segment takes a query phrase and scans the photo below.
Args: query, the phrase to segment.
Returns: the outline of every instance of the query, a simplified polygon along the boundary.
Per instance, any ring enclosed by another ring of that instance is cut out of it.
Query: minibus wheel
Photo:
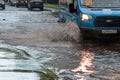
[[[66,20],[62,18],[58,18],[60,19],[56,22],[63,23],[67,22],[66,21]]]

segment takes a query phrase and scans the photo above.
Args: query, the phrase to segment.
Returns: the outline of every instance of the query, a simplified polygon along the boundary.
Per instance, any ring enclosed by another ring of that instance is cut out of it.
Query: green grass
[[[53,8],[58,8],[58,4],[52,4],[44,3],[45,8],[46,7]]]
[[[59,80],[59,76],[52,70],[49,69],[42,66],[43,72],[39,72],[39,75],[41,79],[39,80]]]

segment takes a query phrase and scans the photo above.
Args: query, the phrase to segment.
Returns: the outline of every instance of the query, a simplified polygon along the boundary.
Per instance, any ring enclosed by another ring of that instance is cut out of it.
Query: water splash
[[[24,50],[16,48],[13,49],[11,48],[0,47],[0,52],[1,56],[6,56],[6,54],[10,53],[8,54],[12,53],[10,54],[16,53],[13,55],[17,58],[22,58],[27,59],[31,57],[31,55]],[[15,54],[16,54],[16,55],[15,56]],[[10,55],[9,54],[9,56],[10,56]]]

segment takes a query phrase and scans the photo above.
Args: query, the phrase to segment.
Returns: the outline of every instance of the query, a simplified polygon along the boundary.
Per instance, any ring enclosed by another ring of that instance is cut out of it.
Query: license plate
[[[24,3],[24,1],[19,1],[22,3]]]
[[[37,5],[39,5],[39,3],[34,3]]]
[[[102,33],[105,34],[113,34],[117,33],[117,30],[102,30]]]

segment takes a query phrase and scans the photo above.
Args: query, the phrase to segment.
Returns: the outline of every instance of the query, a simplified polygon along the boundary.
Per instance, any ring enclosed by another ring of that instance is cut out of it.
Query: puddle
[[[89,44],[80,44],[80,47],[58,47],[62,45],[58,42],[60,42],[65,45],[68,41],[69,44],[69,41],[78,43],[80,39],[79,34],[80,33],[78,27],[73,24],[64,24],[56,23],[57,18],[52,19],[50,19],[54,17],[49,15],[51,15],[51,13],[42,11],[44,12],[39,13],[39,12],[35,13],[29,12],[29,14],[27,17],[28,12],[24,12],[16,13],[10,17],[15,17],[16,17],[15,20],[11,21],[10,22],[10,18],[9,19],[5,18],[7,22],[7,19],[9,24],[4,24],[5,27],[6,27],[10,26],[13,31],[6,33],[1,34],[3,40],[4,39],[8,44],[11,40],[11,44],[22,45],[26,45],[24,46],[16,46],[8,45],[5,43],[1,41],[0,44],[0,80],[37,80],[41,79],[39,74],[42,69],[42,67],[40,67],[45,65],[48,69],[55,70],[56,74],[62,79],[60,80],[98,80],[102,79],[115,80],[119,79],[118,75],[120,75],[119,73],[119,69],[120,63],[119,64],[120,58],[120,47],[113,44],[110,45],[106,44],[102,46],[98,45],[100,42],[96,44],[92,44],[88,42],[87,43]],[[15,34],[16,27],[22,32],[20,33],[16,32]],[[14,25],[13,22],[17,21],[17,20],[21,22],[19,23]],[[5,15],[9,16],[13,13],[9,14],[10,12]],[[54,46],[52,43],[58,43],[58,44]],[[45,46],[44,48],[41,48],[41,44]],[[4,26],[0,26],[1,30]],[[27,47],[29,46],[36,46],[34,47]],[[57,48],[50,47],[52,46],[56,47]],[[33,15],[32,19],[30,17]],[[37,17],[39,16],[37,15],[43,15],[41,16]],[[9,30],[9,28],[5,28],[7,29]],[[3,25],[1,22],[0,24]],[[8,77],[5,76],[8,75]]]
[[[74,69],[73,68],[73,72],[77,73],[75,74],[80,74],[77,76],[84,75],[85,79],[81,79],[84,80],[102,80],[100,79],[105,80],[119,80],[120,78],[117,76],[120,75],[119,73],[118,73],[120,69],[119,68],[120,64],[119,63],[120,59],[119,55],[120,57],[120,48],[116,46],[112,47],[114,46],[111,46],[107,47],[109,46],[104,47],[106,46],[98,47],[97,46],[92,48],[87,49],[87,53],[86,50],[83,52],[78,52],[77,55],[78,56],[80,57],[80,61],[79,66]],[[113,70],[115,69],[117,68],[117,70]]]
[[[51,53],[49,50],[45,49],[41,49],[39,50],[38,48],[38,50],[34,48],[30,48],[21,46],[13,46],[7,45],[3,43],[3,44],[0,45],[0,75],[1,73],[0,78],[0,80],[39,80],[39,78],[40,78],[38,74],[41,69],[41,66],[43,66],[43,62],[44,63],[51,60],[55,57],[54,53]],[[4,76],[7,75],[8,75],[8,77]],[[10,76],[12,77],[9,77]]]
[[[105,76],[107,78],[112,78],[108,80],[117,80],[116,77],[118,78],[119,73],[115,73],[115,72],[119,72],[120,64],[119,65],[120,57],[119,59],[120,53],[120,48],[116,46],[112,47],[114,46],[98,46],[100,47],[95,46],[90,48],[86,47],[81,47],[83,46],[76,48],[42,48],[32,47],[18,46],[14,46],[8,45],[1,41],[0,50],[0,76],[2,75],[6,75],[10,74],[11,76],[14,75],[16,76],[14,77],[9,77],[13,80],[35,80],[39,80],[40,78],[39,72],[42,71],[42,66],[44,66],[47,68],[48,68],[53,71],[55,70],[55,73],[63,80],[99,80],[103,78],[103,80],[104,80]],[[6,80],[8,79],[4,76],[0,77],[1,80]],[[112,76],[112,77],[109,76],[113,75]]]

